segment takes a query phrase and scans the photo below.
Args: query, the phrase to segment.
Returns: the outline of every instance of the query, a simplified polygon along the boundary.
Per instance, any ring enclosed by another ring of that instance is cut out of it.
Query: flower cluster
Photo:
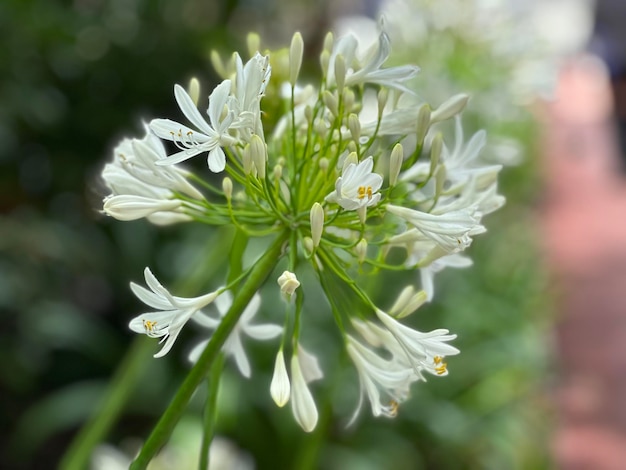
[[[279,407],[291,401],[294,418],[306,432],[314,429],[319,418],[310,382],[324,378],[317,356],[302,346],[307,343],[306,318],[326,308],[358,377],[362,392],[353,420],[366,398],[374,415],[395,416],[414,382],[447,375],[446,357],[460,353],[450,342],[457,336],[442,328],[424,333],[406,325],[404,319],[434,297],[434,274],[448,266],[462,268],[472,263],[462,252],[472,243],[472,237],[485,231],[481,217],[499,208],[505,201],[497,192],[498,165],[485,166],[478,157],[487,139],[482,131],[465,140],[460,117],[469,97],[457,94],[434,108],[411,92],[410,81],[420,70],[414,65],[383,67],[390,53],[390,41],[383,27],[374,46],[363,56],[357,54],[357,40],[351,35],[336,39],[329,32],[320,55],[321,75],[316,84],[305,84],[300,76],[304,45],[299,32],[294,35],[289,50],[262,54],[255,49],[245,64],[237,53],[225,62],[215,53],[212,59],[223,78],[202,106],[198,81],[193,79],[187,90],[176,84],[173,92],[185,122],[156,118],[148,124],[144,138],[122,141],[102,175],[112,194],[104,200],[104,213],[122,221],[145,218],[158,225],[194,221],[214,226],[231,225],[248,238],[259,237],[271,239],[271,250],[254,263],[227,277],[216,291],[194,298],[173,297],[146,267],[145,278],[149,289],[131,283],[134,294],[155,311],[139,315],[129,323],[133,331],[162,339],[164,346],[156,356],[165,355],[188,320],[215,332],[191,352],[190,359],[196,362],[213,340],[220,341],[219,329],[234,314],[236,319],[218,346],[225,354],[233,357],[241,373],[248,378],[253,370],[243,348],[243,336],[263,340],[281,337],[269,393]],[[261,306],[260,289],[273,274],[285,303],[277,324],[252,324],[252,318]],[[406,273],[406,284],[388,310],[364,280],[389,273]],[[303,301],[309,290],[297,277],[306,270],[314,272],[327,299],[326,306]],[[221,186],[179,167],[180,162],[205,155],[209,172],[222,175]],[[439,128],[447,122],[455,124],[456,140],[452,145],[445,143]],[[245,246],[235,246],[237,253],[245,251]]]

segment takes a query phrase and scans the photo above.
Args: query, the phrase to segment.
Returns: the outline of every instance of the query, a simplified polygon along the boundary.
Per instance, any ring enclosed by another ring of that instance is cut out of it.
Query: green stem
[[[273,243],[255,264],[249,276],[234,299],[231,307],[218,326],[200,357],[183,382],[170,404],[161,417],[137,457],[130,466],[130,470],[136,470],[145,469],[150,461],[165,443],[169,437],[193,394],[212,366],[224,343],[237,323],[241,314],[253,296],[271,273],[281,256],[283,243],[288,238],[289,232],[285,230]]]
[[[204,429],[203,438],[200,451],[200,455],[199,470],[208,470],[210,458],[210,446],[215,433],[215,425],[217,418],[217,400],[219,391],[220,379],[224,364],[224,354],[219,354],[214,363],[211,369],[210,376],[208,380],[208,388],[206,402],[204,412]]]
[[[146,337],[142,336],[135,339],[115,374],[101,403],[95,408],[95,412],[77,435],[64,456],[58,468],[62,470],[81,470],[89,467],[88,462],[94,447],[106,436],[118,417],[139,379],[146,362],[150,359],[154,343]]]

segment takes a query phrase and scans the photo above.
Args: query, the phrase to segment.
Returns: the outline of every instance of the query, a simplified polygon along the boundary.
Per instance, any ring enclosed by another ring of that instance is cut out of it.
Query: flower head
[[[381,196],[378,192],[382,185],[383,179],[381,175],[372,172],[373,168],[373,158],[369,157],[359,163],[350,163],[337,180],[335,186],[335,191],[326,196],[326,201],[336,203],[346,210],[356,210],[360,208],[372,206],[377,204]]]

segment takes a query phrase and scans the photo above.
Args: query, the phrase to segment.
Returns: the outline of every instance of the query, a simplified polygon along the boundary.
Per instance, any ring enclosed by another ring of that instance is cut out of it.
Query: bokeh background
[[[313,71],[326,30],[349,31],[373,39],[377,15],[386,13],[394,48],[390,63],[416,62],[422,69],[414,90],[435,105],[459,91],[473,95],[463,120],[467,134],[486,127],[490,139],[485,158],[506,163],[500,186],[508,205],[485,220],[489,232],[477,238],[469,251],[474,267],[440,273],[434,302],[419,311],[420,330],[444,326],[457,333],[461,355],[451,360],[448,378],[420,383],[396,420],[374,419],[364,412],[354,427],[345,428],[357,391],[354,372],[333,360],[331,348],[320,358],[328,379],[314,389],[322,417],[317,431],[309,436],[299,431],[288,409],[276,409],[268,395],[274,349],[263,344],[245,345],[257,368],[248,382],[228,367],[222,386],[214,462],[215,468],[458,469],[626,468],[626,410],[619,406],[626,384],[623,260],[626,218],[618,130],[620,72],[618,61],[595,26],[593,2],[581,0],[530,2],[471,0],[348,1],[166,0],[4,0],[0,5],[0,403],[0,469],[46,469],[56,467],[86,421],[102,407],[113,379],[122,380],[111,417],[97,452],[101,468],[122,468],[149,432],[189,368],[184,356],[199,332],[186,331],[167,358],[151,359],[157,344],[132,337],[126,323],[143,308],[128,289],[129,280],[140,281],[144,266],[150,266],[181,295],[200,293],[227,262],[228,232],[190,226],[156,228],[143,221],[119,223],[99,213],[105,190],[97,175],[120,137],[141,135],[142,122],[156,116],[177,116],[171,86],[197,76],[207,91],[218,82],[209,60],[212,48],[224,54],[244,49],[247,31],[260,32],[264,48],[283,47],[298,29],[305,38],[307,69]],[[197,396],[156,468],[196,468],[203,400]],[[322,350],[336,339],[316,323],[311,350]],[[271,318],[272,302],[264,307],[265,318]]]

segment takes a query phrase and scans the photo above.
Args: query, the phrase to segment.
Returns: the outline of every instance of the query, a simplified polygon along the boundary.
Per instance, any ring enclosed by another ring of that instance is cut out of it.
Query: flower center
[[[358,189],[358,199],[364,199],[367,195],[368,199],[372,199],[372,187],[370,186],[359,186]]]
[[[145,329],[148,333],[153,333],[154,331],[155,326],[157,325],[157,321],[155,321],[143,320],[143,325]]]
[[[435,366],[436,366],[434,370],[438,375],[442,375],[446,373],[447,371],[447,365],[444,361],[443,363],[443,358],[440,356],[435,356],[433,359]]]

